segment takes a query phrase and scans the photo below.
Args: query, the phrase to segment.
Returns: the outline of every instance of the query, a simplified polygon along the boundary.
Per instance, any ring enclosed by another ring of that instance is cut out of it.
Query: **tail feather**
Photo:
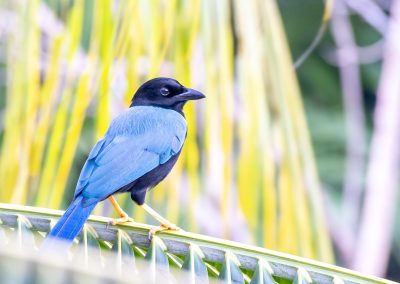
[[[80,232],[83,226],[88,218],[92,212],[97,203],[92,204],[84,207],[83,204],[83,197],[79,196],[73,201],[64,214],[59,220],[52,230],[49,233],[47,238],[57,238],[66,241],[72,241]]]

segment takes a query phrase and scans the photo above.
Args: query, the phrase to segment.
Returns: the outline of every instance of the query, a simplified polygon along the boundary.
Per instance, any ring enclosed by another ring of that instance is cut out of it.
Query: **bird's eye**
[[[170,92],[168,88],[164,87],[160,89],[160,92],[162,96],[168,96]]]

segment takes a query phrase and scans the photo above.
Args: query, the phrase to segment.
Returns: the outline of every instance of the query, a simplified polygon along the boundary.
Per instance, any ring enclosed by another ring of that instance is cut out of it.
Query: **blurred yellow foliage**
[[[15,25],[6,38],[7,82],[0,162],[0,201],[59,208],[65,208],[71,200],[73,185],[65,192],[78,148],[83,139],[82,132],[93,133],[90,146],[105,132],[112,117],[123,111],[137,87],[147,79],[157,76],[170,76],[189,86],[202,90],[208,96],[204,103],[187,105],[185,112],[190,128],[181,158],[170,176],[147,196],[148,201],[168,218],[187,229],[207,231],[207,224],[214,223],[212,233],[228,238],[243,240],[267,247],[329,262],[333,260],[322,209],[320,189],[300,95],[279,13],[275,1],[211,0],[144,0],[126,1],[92,0],[56,1],[2,1],[1,8],[9,11],[15,19]],[[135,210],[128,195],[118,197],[137,220],[142,221],[144,217],[142,210]],[[243,230],[248,230],[250,237],[243,236]],[[98,205],[97,212],[103,209]]]

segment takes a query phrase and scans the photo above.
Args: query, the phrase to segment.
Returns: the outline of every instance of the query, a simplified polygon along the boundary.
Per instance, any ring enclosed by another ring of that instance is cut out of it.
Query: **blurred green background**
[[[321,182],[330,204],[333,206],[330,213],[333,230],[340,228],[345,229],[338,224],[349,218],[344,206],[346,179],[346,173],[353,173],[346,168],[347,148],[347,141],[351,138],[346,131],[346,114],[349,120],[354,119],[350,113],[353,109],[346,109],[345,96],[350,95],[345,93],[343,83],[340,76],[340,62],[335,54],[342,49],[345,54],[346,44],[352,44],[358,48],[355,55],[359,57],[355,62],[355,71],[350,79],[354,86],[359,84],[359,107],[362,111],[360,127],[364,130],[358,154],[359,164],[357,169],[361,175],[360,179],[361,193],[358,202],[362,204],[365,194],[366,173],[370,150],[371,137],[374,131],[373,124],[374,111],[376,104],[376,95],[381,75],[384,39],[387,34],[387,27],[391,14],[391,8],[396,1],[378,1],[336,1],[332,18],[338,18],[341,23],[336,28],[339,35],[334,33],[331,22],[326,33],[316,49],[297,71],[312,141]],[[318,30],[323,3],[316,1],[298,1],[282,0],[278,1],[293,58],[298,58],[304,51],[310,43]],[[388,268],[387,277],[399,280],[399,266],[400,262],[399,247],[399,218],[394,216],[394,239],[389,242],[393,245]],[[348,247],[338,248],[340,242],[346,243],[346,233],[340,234],[333,233],[337,250],[346,252],[341,255],[355,253]],[[356,231],[361,221],[359,218],[350,230]],[[371,234],[380,228],[370,226]],[[393,202],[399,207],[398,197]],[[345,17],[345,27],[342,20],[339,16]],[[351,33],[351,41],[347,36],[347,32]],[[342,258],[342,263],[350,263]],[[339,38],[342,32],[344,40]],[[354,201],[354,205],[363,206]],[[397,208],[395,215],[399,216]],[[398,182],[395,190],[398,191]]]

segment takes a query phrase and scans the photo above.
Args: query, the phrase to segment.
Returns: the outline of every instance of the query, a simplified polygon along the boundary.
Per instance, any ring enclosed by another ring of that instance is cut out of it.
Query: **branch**
[[[370,0],[345,0],[346,5],[352,10],[362,17],[368,24],[383,35],[385,35],[387,28],[388,18],[384,12],[374,1]]]
[[[332,34],[338,48],[337,56],[339,61],[340,78],[342,87],[346,126],[346,169],[344,183],[342,206],[342,216],[346,217],[343,225],[354,235],[356,232],[358,221],[362,194],[364,165],[366,143],[365,142],[365,121],[363,105],[361,80],[358,62],[358,55],[351,24],[348,16],[348,12],[343,0],[337,0],[335,4],[334,13],[331,26]],[[345,257],[344,257],[348,265],[351,260]],[[346,247],[353,247],[354,244],[346,244]],[[353,255],[349,251],[348,256]]]
[[[400,1],[394,1],[391,13],[392,17],[389,24],[381,76],[377,93],[377,103],[374,116],[374,131],[372,139],[370,159],[367,172],[367,191],[365,203],[362,214],[362,218],[353,267],[357,270],[376,275],[384,275],[387,268],[390,253],[396,206],[396,198],[398,186],[400,155],[400,114],[399,110],[400,102],[400,36]]]
[[[385,39],[381,39],[367,46],[356,46],[357,51],[356,52],[358,56],[358,63],[361,65],[366,64],[370,64],[382,61],[382,59],[384,40]],[[322,53],[322,56],[328,64],[337,67],[342,67],[338,58],[338,50],[329,50]]]

